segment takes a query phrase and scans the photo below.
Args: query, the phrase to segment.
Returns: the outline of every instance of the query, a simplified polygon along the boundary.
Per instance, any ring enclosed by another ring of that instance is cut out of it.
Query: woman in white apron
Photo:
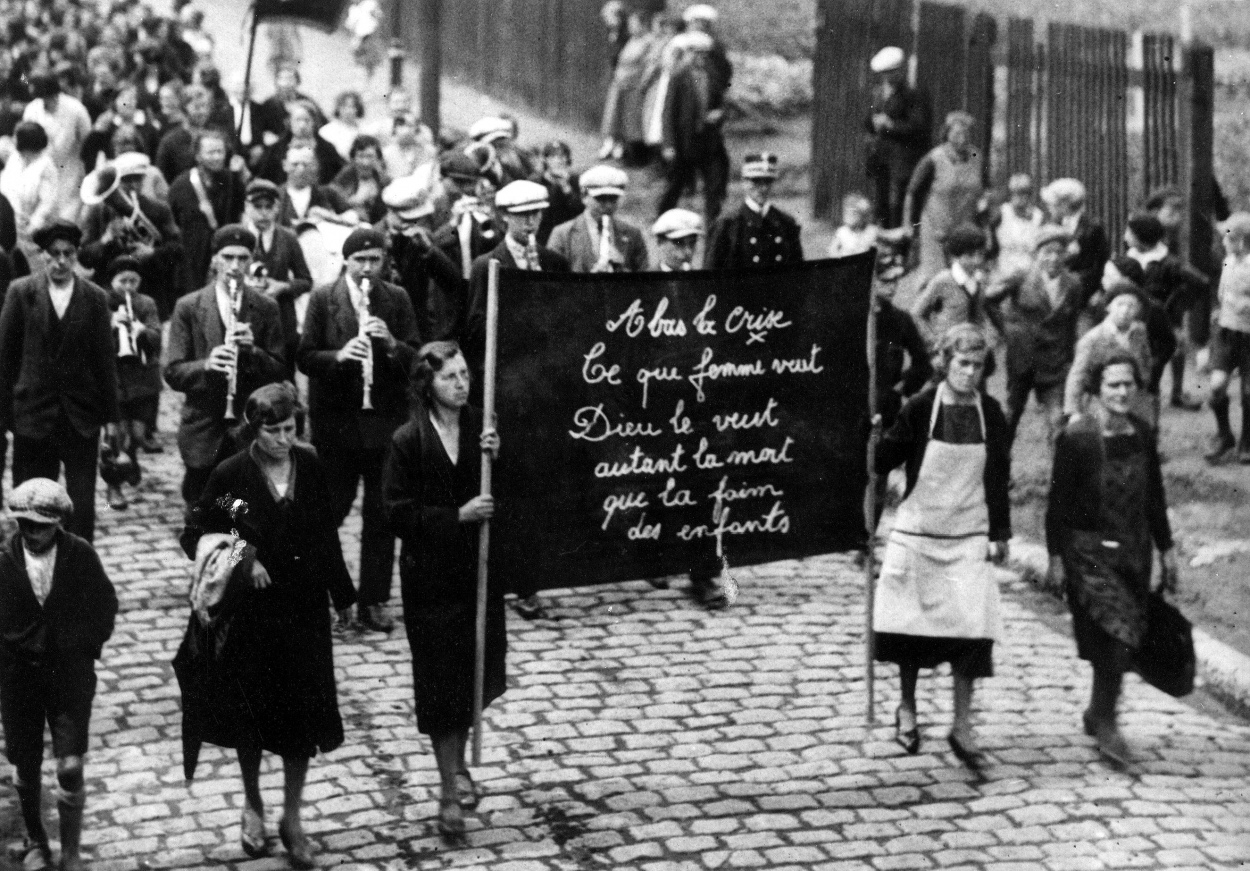
[[[998,250],[995,274],[1000,277],[1027,270],[1031,267],[1039,230],[1045,221],[1045,214],[1034,202],[1033,184],[1030,175],[1019,173],[1010,177],[1008,184],[1009,200],[1002,204],[992,224],[992,230]]]
[[[878,448],[875,467],[881,475],[905,463],[907,490],[885,548],[873,615],[877,660],[899,664],[902,700],[896,714],[896,740],[910,754],[918,753],[920,742],[915,696],[919,670],[950,662],[954,680],[954,719],[948,741],[956,756],[973,768],[982,762],[970,727],[974,679],[992,675],[992,647],[999,629],[999,595],[990,562],[1000,563],[1006,558],[1010,527],[1009,503],[1010,449],[1007,422],[999,404],[980,390],[988,349],[985,333],[973,324],[953,326],[940,341],[940,381],[910,399]]]

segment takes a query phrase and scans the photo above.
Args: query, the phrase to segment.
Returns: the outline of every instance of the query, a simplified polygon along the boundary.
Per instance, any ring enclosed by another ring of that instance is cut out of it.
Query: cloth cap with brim
[[[37,247],[45,250],[58,240],[68,241],[77,248],[81,244],[82,230],[75,224],[62,220],[58,220],[32,233],[32,240]]]
[[[597,165],[585,171],[579,178],[579,186],[583,192],[593,197],[606,196],[623,196],[629,180],[626,172],[616,167],[605,165]]]
[[[384,205],[398,215],[402,220],[411,221],[433,214],[435,210],[434,202],[427,184],[415,176],[406,176],[394,180],[383,189],[381,197]]]
[[[775,180],[778,176],[779,157],[775,154],[770,152],[748,154],[744,159],[742,171],[742,178],[746,179],[767,180]]]
[[[125,272],[133,272],[137,275],[141,273],[141,265],[135,257],[128,255],[121,255],[110,261],[104,271],[104,279],[111,283],[116,276]]]
[[[117,156],[113,162],[118,178],[128,178],[146,175],[151,166],[151,160],[147,155],[140,152],[125,152]]]
[[[1235,212],[1218,225],[1220,232],[1226,235],[1245,240],[1250,240],[1250,212]]]
[[[962,225],[954,228],[943,238],[943,248],[950,257],[957,257],[985,250],[987,242],[985,232],[974,225]]]
[[[675,208],[664,212],[652,226],[652,232],[657,238],[673,240],[703,235],[704,229],[702,218],[697,214],[686,209]]]
[[[345,240],[342,247],[342,257],[346,259],[360,252],[373,249],[385,250],[387,246],[387,239],[382,233],[371,228],[360,228],[352,232]]]
[[[883,73],[890,72],[900,69],[904,64],[906,60],[905,52],[901,48],[894,46],[888,46],[879,50],[870,61],[870,70],[874,73]]]
[[[443,158],[440,164],[440,171],[442,176],[460,181],[476,181],[480,175],[480,167],[477,161],[462,152],[455,152]]]
[[[1061,178],[1052,181],[1042,189],[1040,194],[1042,201],[1048,205],[1052,205],[1057,202],[1076,203],[1084,203],[1086,196],[1085,186],[1078,180],[1073,178]]]
[[[9,499],[9,513],[14,518],[45,524],[60,524],[69,520],[73,512],[73,503],[64,487],[57,482],[46,478],[31,478],[13,489]]]
[[[1066,248],[1072,238],[1071,234],[1061,226],[1055,225],[1044,225],[1038,229],[1034,242],[1034,251],[1038,251],[1046,245],[1057,243]]]
[[[682,20],[688,23],[692,21],[705,21],[714,22],[719,19],[719,11],[709,4],[694,4],[684,10],[682,14]]]
[[[496,207],[503,211],[511,213],[524,213],[544,209],[549,205],[547,189],[542,185],[526,180],[519,180],[510,183],[498,191],[495,198]]]
[[[248,183],[245,194],[246,199],[250,202],[265,201],[271,201],[276,202],[281,199],[281,191],[275,183],[265,179],[254,179]]]
[[[714,41],[710,35],[701,31],[689,31],[673,37],[673,42],[678,48],[689,51],[711,51],[715,45]]]
[[[508,120],[496,117],[486,117],[478,120],[470,127],[469,134],[470,138],[480,142],[493,142],[499,139],[512,137],[512,125]]]
[[[1104,306],[1108,305],[1112,300],[1122,295],[1131,295],[1135,297],[1144,310],[1149,304],[1143,290],[1131,281],[1122,279],[1115,282],[1104,291]]]
[[[228,247],[245,247],[249,252],[254,250],[256,246],[256,238],[252,232],[242,225],[238,224],[231,224],[219,228],[212,237],[212,253],[216,254]]]

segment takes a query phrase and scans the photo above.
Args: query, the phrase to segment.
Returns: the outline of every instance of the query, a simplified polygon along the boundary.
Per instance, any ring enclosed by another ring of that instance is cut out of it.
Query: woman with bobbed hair
[[[1071,611],[1078,656],[1090,662],[1094,672],[1089,705],[1083,715],[1084,732],[1096,738],[1099,753],[1116,766],[1130,763],[1132,755],[1118,728],[1116,711],[1124,672],[1134,668],[1135,655],[1145,633],[1151,584],[1152,544],[1159,550],[1162,564],[1161,589],[1176,591],[1178,574],[1156,441],[1150,426],[1134,414],[1134,401],[1144,385],[1145,375],[1137,359],[1126,350],[1106,356],[1090,374],[1097,387],[1097,400],[1091,412],[1070,422],[1057,440],[1046,518],[1046,539],[1050,557],[1049,584],[1065,591]]]
[[[970,113],[960,110],[948,113],[939,135],[939,144],[927,153],[915,167],[905,195],[904,221],[917,234],[919,245],[919,273],[922,278],[928,278],[946,266],[944,244],[949,233],[962,225],[975,222],[983,193],[982,172],[983,159],[972,139],[972,132],[975,122]]]
[[[992,675],[992,648],[998,629],[999,594],[989,562],[1004,562],[1011,536],[1008,485],[1010,474],[1010,439],[1007,421],[998,402],[984,393],[981,384],[989,348],[984,331],[974,324],[952,326],[939,343],[938,380],[909,400],[876,450],[876,471],[883,476],[903,464],[908,485],[884,551],[873,613],[877,660],[899,665],[902,700],[896,713],[896,741],[910,754],[918,753],[921,742],[915,696],[919,670],[950,662],[954,680],[954,720],[947,740],[956,756],[969,766],[977,769],[984,761],[972,735],[971,712],[974,679]]]
[[[481,451],[497,455],[500,440],[492,427],[483,431],[483,412],[468,405],[471,372],[457,343],[439,340],[420,347],[412,381],[413,418],[395,432],[382,479],[387,516],[402,545],[400,567],[404,620],[412,655],[418,731],[430,736],[441,782],[438,828],[445,837],[458,838],[466,831],[462,810],[476,807],[479,797],[465,761],[465,748],[472,723],[476,625],[476,581],[480,522],[494,515],[494,499],[480,494]],[[506,640],[503,594],[507,584],[492,572],[487,597],[483,706],[504,692]]]
[[[285,777],[283,811],[277,830],[294,868],[313,868],[313,851],[301,823],[302,793],[311,757],[340,747],[344,739],[336,692],[328,600],[342,614],[355,600],[354,588],[343,558],[327,482],[314,450],[297,442],[304,415],[293,385],[288,382],[263,386],[249,395],[235,439],[242,449],[213,470],[201,499],[192,510],[181,544],[196,564],[197,581],[192,593],[194,612],[174,664],[183,695],[183,742],[194,749],[183,763],[191,775],[200,741],[237,749],[243,783],[242,850],[253,859],[268,853],[259,775],[264,750],[282,757]],[[217,550],[224,547],[237,563],[227,574],[217,597],[201,581]],[[233,551],[235,529],[248,547]]]

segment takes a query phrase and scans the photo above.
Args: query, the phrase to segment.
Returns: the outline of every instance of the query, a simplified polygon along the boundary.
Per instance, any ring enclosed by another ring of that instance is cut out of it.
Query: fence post
[[[1214,62],[1213,48],[1206,45],[1191,45],[1184,49],[1184,70],[1182,82],[1180,132],[1184,149],[1181,153],[1182,175],[1182,190],[1188,194],[1188,208],[1182,243],[1188,247],[1187,258],[1192,265],[1209,275],[1215,273],[1212,252],[1214,243],[1215,201],[1213,160]],[[1209,294],[1195,307],[1190,320],[1190,338],[1196,344],[1205,344],[1208,338],[1211,299]]]

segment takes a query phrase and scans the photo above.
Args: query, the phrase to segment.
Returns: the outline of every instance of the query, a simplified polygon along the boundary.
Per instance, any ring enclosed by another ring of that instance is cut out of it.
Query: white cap
[[[874,73],[882,73],[894,71],[900,69],[906,61],[905,52],[901,48],[894,46],[887,46],[877,52],[870,61],[870,70]]]
[[[652,232],[657,238],[668,239],[677,239],[684,238],[694,235],[703,235],[704,231],[703,220],[699,215],[689,210],[674,208],[663,213],[652,226]]]
[[[622,196],[629,181],[627,173],[616,167],[601,164],[593,167],[582,173],[579,179],[579,186],[583,192],[594,197],[603,196]]]
[[[478,120],[470,127],[469,136],[476,141],[490,143],[502,138],[510,138],[512,134],[512,125],[508,120],[492,116],[488,116]]]
[[[719,16],[717,9],[710,5],[701,3],[692,5],[684,10],[682,14],[683,21],[688,22],[699,20],[714,22],[718,20]]]
[[[710,35],[701,31],[687,31],[673,37],[672,43],[681,49],[691,51],[711,51],[715,43]]]
[[[774,153],[770,152],[750,153],[744,159],[742,174],[743,179],[768,179],[772,180],[778,178],[778,171],[779,157]]]
[[[146,154],[139,152],[126,152],[116,156],[113,163],[119,178],[124,178],[145,175],[151,166],[151,160]]]
[[[432,164],[424,164],[410,175],[396,179],[386,186],[382,192],[381,197],[383,204],[397,214],[402,220],[411,221],[435,213],[434,200],[430,184]]]
[[[518,180],[510,183],[498,191],[495,196],[495,204],[498,209],[511,213],[522,213],[543,209],[548,206],[548,195],[547,190],[543,185],[526,180]]]
[[[1060,178],[1052,181],[1041,190],[1040,197],[1045,204],[1050,205],[1057,201],[1061,201],[1071,204],[1084,203],[1086,198],[1086,188],[1080,181],[1074,178]]]

